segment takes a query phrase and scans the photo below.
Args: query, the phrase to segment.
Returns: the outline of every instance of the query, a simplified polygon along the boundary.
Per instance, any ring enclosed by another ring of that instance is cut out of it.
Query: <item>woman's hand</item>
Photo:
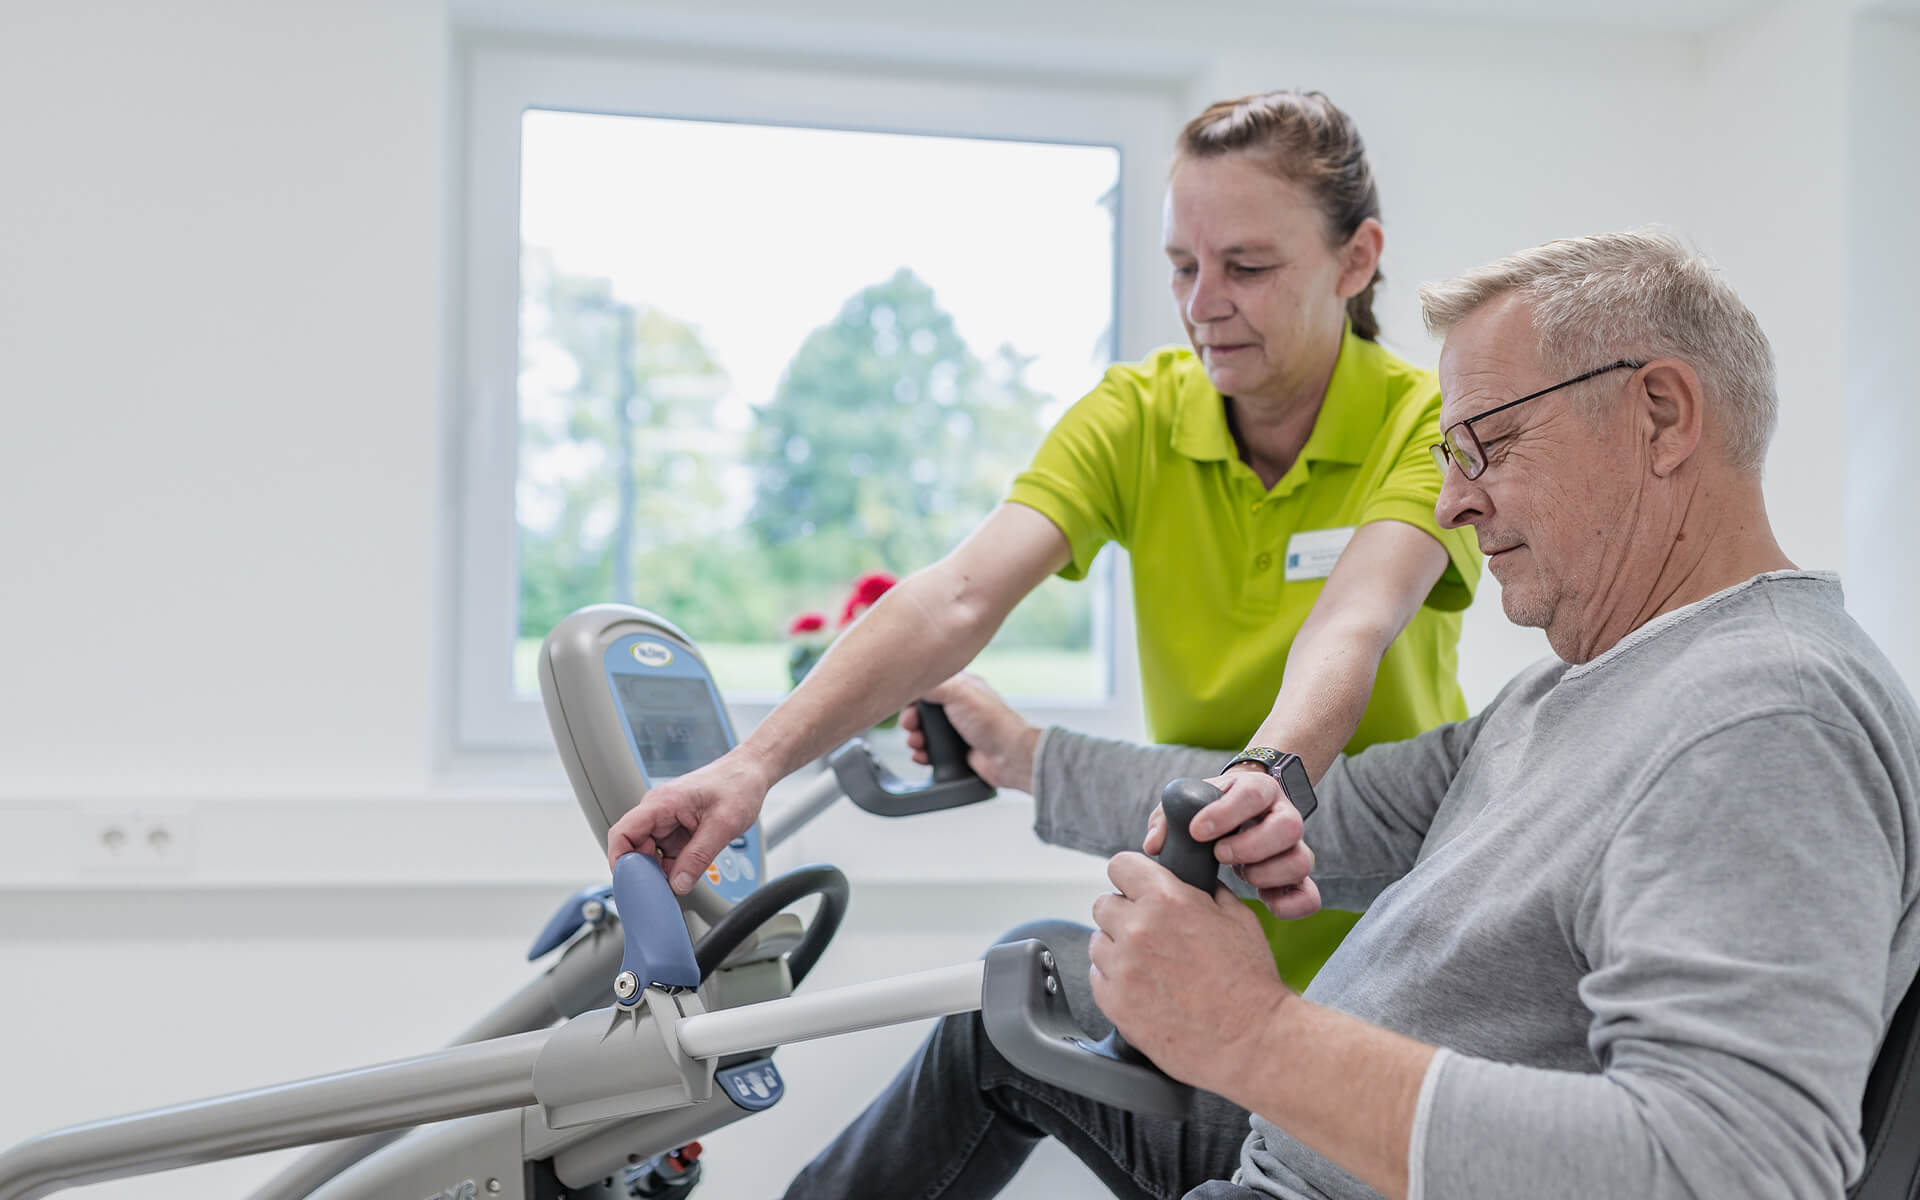
[[[706,766],[652,788],[610,828],[608,840],[609,867],[625,853],[636,852],[660,856],[674,893],[686,895],[728,842],[746,831],[756,820],[772,781],[743,749],[736,749]]]
[[[1028,724],[980,677],[962,672],[931,690],[923,699],[942,706],[950,723],[969,747],[968,765],[991,786],[1030,792],[1039,728]],[[930,762],[916,707],[909,706],[900,717],[916,762],[926,765]]]
[[[1258,890],[1261,900],[1276,917],[1295,920],[1320,910],[1319,890],[1309,876],[1315,859],[1303,838],[1304,822],[1279,785],[1264,769],[1248,766],[1208,780],[1224,794],[1195,815],[1188,828],[1195,840],[1219,839],[1214,846],[1216,860],[1234,867],[1237,874]],[[1164,845],[1167,821],[1162,808],[1155,806],[1142,850],[1156,856]]]

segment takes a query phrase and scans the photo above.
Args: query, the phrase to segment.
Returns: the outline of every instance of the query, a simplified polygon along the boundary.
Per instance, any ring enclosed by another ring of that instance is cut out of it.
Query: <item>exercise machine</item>
[[[440,1197],[444,1200],[544,1200],[681,1195],[699,1170],[691,1145],[701,1135],[777,1104],[786,1088],[772,1055],[782,1044],[977,1010],[1000,1053],[1034,1076],[1122,1107],[1176,1118],[1185,1113],[1192,1089],[1167,1077],[1116,1035],[1091,1039],[1068,1012],[1051,952],[1037,940],[995,946],[984,959],[816,993],[795,992],[830,943],[846,910],[848,881],[832,866],[810,865],[766,879],[766,852],[844,796],[875,815],[899,817],[980,802],[994,793],[965,766],[966,748],[936,706],[921,708],[934,771],[920,784],[896,778],[856,739],[783,812],[732,841],[686,897],[674,896],[654,858],[630,854],[616,862],[612,882],[570,896],[536,937],[528,958],[551,965],[444,1049],[400,1060],[91,1123],[38,1136],[0,1155],[0,1200],[27,1200],[69,1187],[290,1147],[317,1147],[255,1193],[254,1200]],[[560,757],[596,845],[653,784],[708,764],[735,744],[719,692],[694,642],[666,620],[628,606],[600,605],[570,615],[545,640],[538,660],[542,698]],[[1187,835],[1190,817],[1219,793],[1198,780],[1169,783],[1167,865],[1193,886],[1212,887],[1219,872],[1210,848]],[[809,896],[818,900],[809,920],[786,911]],[[1311,812],[1312,794],[1288,788],[1298,808]]]

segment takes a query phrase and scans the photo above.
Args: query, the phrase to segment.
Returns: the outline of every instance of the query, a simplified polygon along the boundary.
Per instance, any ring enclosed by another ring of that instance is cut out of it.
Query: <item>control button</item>
[[[707,869],[706,875],[710,883],[717,885],[721,882],[721,872],[718,863],[711,863]]]
[[[742,856],[739,860],[739,868],[741,876],[750,883],[757,879],[757,870],[750,857]]]
[[[769,1107],[781,1099],[784,1093],[784,1082],[770,1060],[764,1059],[717,1070],[714,1080],[729,1098],[740,1107],[749,1111],[759,1111]]]
[[[1258,572],[1263,572],[1269,569],[1272,564],[1272,555],[1267,552],[1262,552],[1254,559],[1254,569]]]
[[[737,857],[729,851],[723,851],[718,861],[719,868],[723,877],[729,882],[738,880],[740,873]]]
[[[730,848],[737,850],[746,850],[748,843],[747,839],[744,835],[735,839],[729,843]]]

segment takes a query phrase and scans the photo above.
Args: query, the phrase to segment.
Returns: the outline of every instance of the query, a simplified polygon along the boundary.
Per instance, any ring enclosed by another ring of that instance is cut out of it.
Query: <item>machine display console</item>
[[[671,638],[630,634],[616,639],[606,649],[604,664],[613,699],[618,706],[629,745],[650,787],[690,772],[717,759],[735,744],[731,726],[714,682],[699,659]],[[707,870],[707,881],[729,902],[736,902],[758,888],[762,858],[757,825],[720,852]]]
[[[688,773],[717,759],[728,749],[728,738],[708,684],[702,680],[655,677],[631,673],[613,673],[612,678],[634,746],[649,777],[656,782]]]
[[[580,609],[556,625],[543,643],[539,661],[540,692],[555,745],[594,837],[604,846],[610,829],[653,788],[711,763],[735,746],[734,732],[717,687],[694,644],[670,622],[636,607],[606,604]],[[708,887],[696,887],[688,901],[710,922],[757,889],[764,877],[763,841],[757,825],[722,850],[705,874]]]

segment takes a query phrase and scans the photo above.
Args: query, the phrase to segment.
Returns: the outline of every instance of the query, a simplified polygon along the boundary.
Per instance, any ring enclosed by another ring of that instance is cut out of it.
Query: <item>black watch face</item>
[[[1303,819],[1311,815],[1317,806],[1317,798],[1302,761],[1295,755],[1287,754],[1272,771],[1281,784],[1283,792]]]

